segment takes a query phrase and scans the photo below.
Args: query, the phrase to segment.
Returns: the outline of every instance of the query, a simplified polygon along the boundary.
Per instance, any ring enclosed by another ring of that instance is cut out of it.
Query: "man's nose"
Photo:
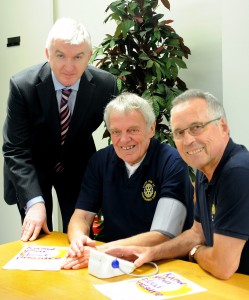
[[[65,67],[68,69],[72,69],[74,65],[74,63],[72,59],[66,59],[65,63]]]
[[[130,134],[126,132],[122,132],[120,135],[120,139],[122,142],[125,141],[130,140]]]
[[[191,144],[195,139],[195,137],[189,133],[189,130],[188,129],[184,131],[183,142],[185,144]]]

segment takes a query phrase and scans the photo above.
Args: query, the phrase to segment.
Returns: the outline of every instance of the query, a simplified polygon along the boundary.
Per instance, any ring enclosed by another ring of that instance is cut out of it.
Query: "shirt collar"
[[[144,156],[140,163],[142,165],[150,165],[150,163],[151,157],[156,148],[157,143],[161,143],[159,141],[152,137],[148,148],[147,151]],[[121,159],[119,158],[114,149],[113,163],[115,163],[121,165],[125,165],[125,162]]]
[[[52,79],[54,84],[55,90],[56,91],[61,90],[66,88],[78,91],[79,87],[80,79],[73,84],[72,86],[66,87],[59,82],[55,76],[53,70],[52,72]]]
[[[231,138],[230,138],[223,154],[221,159],[216,168],[214,172],[211,180],[209,183],[209,185],[213,185],[216,181],[220,175],[220,171],[223,167],[229,158],[231,154],[231,152],[235,149],[236,145]],[[200,171],[198,171],[202,173],[202,175],[201,182],[204,184],[208,182],[208,181],[205,175]]]

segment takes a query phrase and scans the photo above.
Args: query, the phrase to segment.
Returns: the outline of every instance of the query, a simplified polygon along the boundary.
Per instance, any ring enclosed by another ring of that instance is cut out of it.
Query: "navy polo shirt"
[[[191,227],[193,220],[193,187],[189,179],[188,167],[181,158],[176,149],[166,144],[162,144],[157,139],[152,139],[145,157],[141,164],[132,176],[129,179],[125,164],[122,160],[118,158],[112,145],[100,150],[94,154],[90,160],[87,168],[84,177],[76,207],[80,209],[96,213],[101,209],[104,217],[104,227],[102,231],[104,242],[125,238],[141,233],[149,231],[151,226],[158,201],[161,197],[168,197],[176,199],[182,202],[187,209],[188,213],[184,227],[184,230]]]
[[[195,219],[202,224],[203,229],[206,241],[206,245],[213,246],[213,234],[215,233],[245,240],[247,241],[243,249],[239,268],[237,272],[243,273],[249,275],[249,195],[249,152],[244,146],[236,144],[230,139],[222,158],[217,167],[210,183],[202,172],[197,171],[196,180],[196,196]]]

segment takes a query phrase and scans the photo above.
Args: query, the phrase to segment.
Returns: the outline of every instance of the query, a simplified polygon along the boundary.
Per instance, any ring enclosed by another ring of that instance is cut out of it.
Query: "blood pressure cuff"
[[[183,203],[178,200],[171,198],[164,197],[159,199],[152,223],[150,231],[158,231],[166,235],[171,238],[175,237],[181,233],[186,219],[187,214],[187,210]]]

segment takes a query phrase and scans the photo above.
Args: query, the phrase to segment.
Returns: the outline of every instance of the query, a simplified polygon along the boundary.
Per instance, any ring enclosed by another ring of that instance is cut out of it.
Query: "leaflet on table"
[[[31,246],[26,246],[12,259],[5,265],[2,267],[5,269],[28,270],[60,270],[61,266],[64,262],[66,258],[68,247],[50,246],[41,246],[29,245]]]
[[[137,299],[141,300],[166,299],[207,291],[200,286],[181,276],[173,272],[168,272],[166,273],[161,273],[154,276],[145,277],[134,279],[116,282],[115,283],[99,284],[93,285],[96,289],[111,299],[116,300],[124,300]]]

